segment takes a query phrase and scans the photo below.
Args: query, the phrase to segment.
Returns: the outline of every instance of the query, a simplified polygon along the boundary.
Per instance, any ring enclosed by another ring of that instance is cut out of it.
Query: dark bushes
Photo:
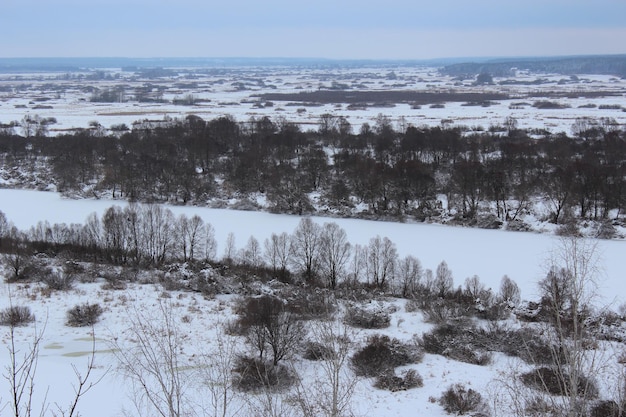
[[[472,389],[466,389],[462,384],[456,384],[449,387],[442,395],[439,400],[439,403],[447,413],[452,414],[461,415],[470,414],[475,417],[481,417],[489,415],[488,407],[482,398],[481,394]]]
[[[354,371],[358,376],[373,377],[377,377],[391,372],[393,375],[393,371],[396,367],[412,363],[417,363],[422,360],[423,354],[420,349],[415,346],[404,344],[397,339],[391,339],[387,336],[381,335],[374,335],[369,338],[367,346],[361,349],[354,354],[351,359],[351,363]]]
[[[99,304],[91,304],[85,303],[80,305],[75,306],[67,312],[67,318],[66,325],[73,327],[80,327],[91,326],[96,323],[103,312],[103,310]]]
[[[529,372],[521,375],[521,379],[524,384],[532,388],[543,391],[553,395],[571,395],[575,389],[576,396],[589,399],[596,398],[599,392],[595,383],[585,376],[579,375],[576,379],[576,387],[570,386],[572,379],[570,375],[565,371],[550,367],[541,367]]]
[[[46,284],[48,288],[52,290],[63,291],[69,290],[73,287],[74,281],[74,276],[70,274],[63,272],[51,272],[46,274],[42,277],[42,281]]]
[[[305,347],[305,351],[303,355],[304,359],[313,360],[322,360],[333,357],[336,353],[330,347],[325,345],[321,343],[309,341],[307,342]]]
[[[398,376],[392,371],[383,374],[378,377],[374,385],[376,388],[388,390],[393,392],[411,389],[412,388],[423,387],[423,378],[413,369],[404,372],[402,376]]]
[[[12,306],[0,311],[0,325],[16,327],[14,326],[23,326],[35,320],[34,316],[31,312],[30,308],[26,306]]]
[[[620,407],[618,403],[612,400],[602,400],[597,403],[591,408],[590,413],[590,417],[624,417],[623,407]]]
[[[245,356],[239,356],[233,370],[237,375],[234,382],[237,389],[246,392],[253,392],[263,389],[282,390],[287,388],[293,384],[297,376],[284,365],[274,365],[270,362],[263,361],[257,358],[253,358]]]
[[[545,339],[540,335],[538,331],[528,327],[513,330],[494,325],[485,330],[479,329],[476,330],[476,335],[482,339],[483,346],[489,350],[502,352],[509,356],[518,357],[528,363],[535,364],[549,364],[554,363],[557,350]]]
[[[491,362],[491,355],[485,347],[485,338],[483,332],[469,325],[464,325],[461,323],[445,324],[435,327],[431,332],[423,334],[421,344],[426,352],[445,356],[458,361],[479,365],[485,365]]]
[[[389,327],[391,321],[391,317],[387,312],[379,310],[368,310],[357,307],[351,307],[346,313],[345,320],[348,325],[355,327],[367,329],[380,329]]]

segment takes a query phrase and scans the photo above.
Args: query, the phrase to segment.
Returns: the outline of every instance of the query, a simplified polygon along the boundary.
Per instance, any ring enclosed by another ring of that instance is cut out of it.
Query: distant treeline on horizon
[[[269,57],[163,57],[140,58],[120,57],[42,57],[0,58],[0,72],[69,72],[108,68],[117,68],[131,70],[135,68],[173,67],[206,68],[218,67],[275,66],[304,67],[351,67],[396,65],[413,66],[434,66],[443,68],[444,73],[454,75],[487,72],[497,75],[512,68],[532,71],[571,74],[575,73],[596,74],[626,75],[626,54],[618,55],[595,55],[556,57],[456,57],[432,59],[398,60],[358,59],[344,59]]]

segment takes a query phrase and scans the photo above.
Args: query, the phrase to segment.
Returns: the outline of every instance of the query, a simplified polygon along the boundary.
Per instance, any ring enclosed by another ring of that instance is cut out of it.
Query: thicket
[[[380,115],[372,126],[366,124],[356,134],[345,117],[321,115],[317,130],[303,131],[295,124],[283,119],[255,118],[240,122],[226,116],[208,121],[192,115],[183,120],[139,121],[128,131],[108,135],[100,129],[49,137],[43,132],[18,137],[6,131],[0,135],[0,166],[7,172],[27,172],[31,174],[9,179],[23,187],[35,187],[42,181],[55,184],[59,190],[70,195],[108,196],[136,201],[166,202],[204,205],[208,200],[225,201],[233,197],[239,198],[241,208],[256,209],[256,203],[247,197],[260,193],[266,197],[270,211],[303,214],[315,211],[310,195],[316,193],[325,207],[342,215],[352,215],[356,204],[363,203],[368,209],[358,215],[380,218],[412,218],[423,220],[447,214],[435,197],[441,194],[448,196],[448,209],[455,214],[455,221],[480,227],[498,227],[503,222],[513,222],[530,209],[529,201],[540,195],[548,204],[547,220],[560,224],[573,219],[611,219],[612,213],[623,211],[626,194],[626,136],[615,121],[609,118],[577,120],[572,128],[573,135],[544,132],[541,138],[530,137],[530,132],[518,129],[513,120],[501,129],[468,132],[460,128],[394,127],[389,118]]]

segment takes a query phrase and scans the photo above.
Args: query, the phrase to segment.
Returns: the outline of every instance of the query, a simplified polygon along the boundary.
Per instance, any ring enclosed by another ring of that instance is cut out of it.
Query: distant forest
[[[242,122],[226,116],[207,121],[197,116],[168,120],[135,122],[132,127],[118,126],[108,131],[94,122],[91,129],[49,137],[40,126],[46,119],[30,119],[22,122],[22,135],[17,134],[18,127],[0,129],[0,176],[7,185],[45,189],[52,183],[60,192],[75,196],[120,198],[133,201],[204,205],[236,200],[242,204],[239,208],[259,209],[255,198],[264,197],[266,207],[275,212],[302,214],[327,214],[347,217],[357,215],[370,218],[433,220],[451,215],[450,221],[485,227],[500,227],[505,221],[510,225],[532,211],[532,203],[539,198],[550,208],[547,220],[560,224],[582,219],[609,220],[620,218],[626,201],[626,132],[610,119],[578,119],[572,129],[572,135],[518,130],[515,119],[509,118],[505,125],[485,131],[471,131],[458,128],[395,126],[381,114],[373,125],[365,124],[355,133],[347,119],[326,114],[320,117],[317,129],[305,131],[285,119],[255,118]],[[445,195],[450,212],[442,207],[440,195]]]
[[[442,73],[455,76],[474,76],[483,72],[498,76],[509,76],[511,68],[542,73],[554,73],[567,75],[576,74],[602,74],[626,77],[626,55],[598,55],[596,56],[502,58],[496,59],[474,58],[455,58],[424,60],[345,60],[314,58],[125,58],[113,57],[91,58],[0,58],[0,72],[65,72],[92,71],[98,68],[120,68],[126,71],[144,71],[148,69],[169,68],[202,68],[211,69],[229,67],[245,67],[272,66],[314,68],[357,67],[424,66],[441,68]]]
[[[626,55],[609,55],[607,56],[593,56],[532,58],[506,59],[501,59],[479,62],[456,63],[444,66],[440,71],[445,74],[455,76],[467,76],[471,77],[481,73],[485,73],[501,77],[510,75],[512,67],[521,70],[527,70],[534,73],[554,73],[567,75],[582,74],[600,74],[626,77]]]

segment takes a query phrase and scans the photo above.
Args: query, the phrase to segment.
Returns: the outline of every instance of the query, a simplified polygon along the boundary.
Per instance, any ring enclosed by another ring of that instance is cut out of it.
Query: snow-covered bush
[[[305,350],[303,354],[303,359],[318,361],[318,360],[331,359],[335,354],[332,348],[322,343],[317,342],[313,341],[308,341],[305,345]]]
[[[412,369],[403,372],[402,376],[398,376],[392,371],[383,374],[378,377],[374,385],[376,388],[388,390],[393,392],[407,390],[413,388],[418,388],[423,386],[423,379],[416,370]]]
[[[51,271],[41,278],[43,283],[44,282],[50,290],[65,291],[72,289],[75,280],[74,275],[65,273],[66,272]]]
[[[23,326],[35,320],[34,316],[31,312],[30,308],[26,306],[11,306],[0,311],[0,325],[16,327],[14,326]]]
[[[454,384],[449,387],[442,395],[439,399],[439,403],[448,414],[464,415],[469,414],[475,417],[484,417],[490,415],[489,409],[482,397],[480,393],[472,389],[468,389],[460,384]]]
[[[82,327],[94,325],[99,319],[103,312],[102,307],[98,304],[91,304],[85,303],[83,304],[77,305],[67,311],[67,318],[66,325],[73,327]]]
[[[353,307],[348,309],[345,315],[345,320],[348,325],[355,327],[367,329],[380,329],[389,327],[391,320],[390,314],[382,310],[369,310],[358,307]]]
[[[623,413],[624,407],[619,405],[618,403],[612,400],[601,400],[592,406],[590,413],[590,417],[622,417]]]
[[[521,381],[526,385],[537,390],[544,391],[552,395],[568,396],[575,391],[577,397],[581,398],[590,399],[597,398],[599,393],[598,389],[594,381],[583,375],[578,375],[577,378],[571,378],[569,374],[563,369],[558,367],[541,367],[521,375]],[[576,386],[573,386],[574,379]]]
[[[393,371],[396,367],[413,363],[419,363],[423,357],[423,352],[415,345],[406,344],[394,338],[392,339],[385,335],[374,335],[368,338],[368,344],[353,355],[351,359],[352,366],[355,373],[360,376],[371,377],[375,377],[386,374]]]
[[[253,358],[246,356],[238,356],[233,370],[237,375],[234,382],[237,389],[246,392],[252,392],[265,389],[280,390],[286,389],[292,385],[296,380],[296,376],[290,368],[282,364],[274,365],[270,362],[267,362],[257,358]]]
[[[438,299],[436,301],[430,302],[424,304],[422,310],[424,315],[424,319],[427,323],[444,324],[450,321],[459,319],[470,316],[470,307],[459,304],[452,300]]]
[[[491,361],[491,353],[484,348],[484,333],[470,325],[462,323],[451,323],[437,326],[429,332],[423,334],[421,344],[425,351],[429,353],[442,355],[458,361],[479,365],[488,365]]]

